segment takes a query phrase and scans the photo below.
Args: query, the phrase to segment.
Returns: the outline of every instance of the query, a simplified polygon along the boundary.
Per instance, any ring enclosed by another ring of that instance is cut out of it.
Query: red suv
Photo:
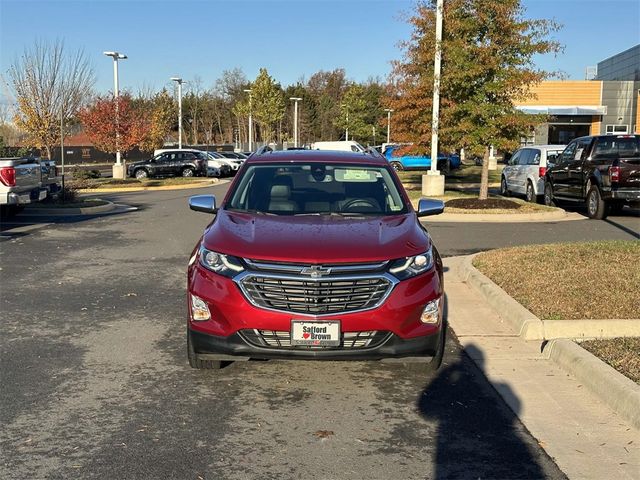
[[[188,359],[193,368],[219,368],[221,361],[258,359],[378,359],[398,357],[421,357],[435,369],[442,361],[445,336],[443,274],[441,258],[418,217],[441,213],[444,208],[442,201],[421,199],[416,213],[393,168],[377,153],[350,153],[319,151],[284,151],[253,154],[243,165],[219,208],[213,195],[194,196],[188,201],[192,210],[216,214],[193,251],[188,268]]]

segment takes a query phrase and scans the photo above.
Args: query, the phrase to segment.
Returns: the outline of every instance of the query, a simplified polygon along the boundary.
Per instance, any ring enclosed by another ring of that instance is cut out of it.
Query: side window
[[[528,165],[540,165],[541,151],[533,148],[531,158],[530,156]]]
[[[165,154],[161,154],[156,157],[155,156],[155,161],[159,163],[165,162],[168,160],[168,156],[165,152]]]
[[[613,137],[608,137],[606,138],[599,138],[597,139],[594,147],[592,157],[591,155],[592,160],[603,160],[616,158],[615,157],[617,153],[617,149],[615,146],[615,141]]]
[[[355,145],[351,145],[351,151],[355,152],[359,152],[360,151]]]
[[[529,158],[531,157],[532,151],[531,149],[524,149],[518,159],[517,165],[527,165],[529,162]]]
[[[508,164],[511,165],[517,165],[520,157],[521,156],[523,152],[522,150],[518,150],[509,160]]]
[[[577,142],[573,142],[568,145],[560,156],[559,161],[560,159],[560,163],[564,163],[573,160],[575,151],[576,151]]]
[[[585,139],[587,140],[582,140],[577,143],[577,145],[575,153],[573,157],[574,160],[581,160],[585,158],[589,149],[589,145],[591,141],[590,139]]]

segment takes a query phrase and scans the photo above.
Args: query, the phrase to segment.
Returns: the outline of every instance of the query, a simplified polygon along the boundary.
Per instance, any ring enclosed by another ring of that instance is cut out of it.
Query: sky
[[[101,52],[114,49],[130,57],[119,64],[120,88],[136,93],[141,90],[157,90],[170,85],[169,77],[180,76],[186,80],[199,76],[205,88],[211,86],[224,70],[240,67],[250,80],[255,78],[260,67],[266,67],[271,75],[285,87],[320,70],[345,69],[348,78],[359,82],[377,76],[384,79],[391,70],[390,62],[403,56],[398,43],[410,37],[411,29],[405,20],[416,2],[404,0],[300,0],[296,1],[202,0],[47,0],[0,0],[0,72],[3,76],[14,59],[37,40],[63,39],[68,50],[83,49],[97,74],[96,91],[103,93],[113,89],[113,62]],[[565,26],[553,36],[565,46],[564,53],[556,57],[551,55],[535,58],[536,65],[547,70],[560,70],[570,79],[583,79],[586,67],[640,43],[640,0],[523,0],[527,17],[553,19]]]

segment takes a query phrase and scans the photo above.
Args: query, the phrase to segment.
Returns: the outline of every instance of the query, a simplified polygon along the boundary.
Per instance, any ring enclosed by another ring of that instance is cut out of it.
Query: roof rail
[[[386,158],[378,151],[373,147],[370,146],[366,148],[365,153],[372,156],[382,158]]]
[[[272,148],[266,145],[261,147],[253,154],[256,155],[262,155],[269,152],[272,152],[273,150]]]

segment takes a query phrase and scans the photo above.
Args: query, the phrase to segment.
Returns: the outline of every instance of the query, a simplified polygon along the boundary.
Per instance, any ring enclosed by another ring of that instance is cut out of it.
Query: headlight
[[[202,266],[209,270],[224,276],[231,278],[244,269],[239,260],[234,257],[208,250],[202,246],[201,246],[199,254],[199,261]]]
[[[433,257],[432,246],[427,251],[422,254],[393,261],[390,266],[389,271],[400,280],[407,279],[423,273],[427,271],[433,267]]]

